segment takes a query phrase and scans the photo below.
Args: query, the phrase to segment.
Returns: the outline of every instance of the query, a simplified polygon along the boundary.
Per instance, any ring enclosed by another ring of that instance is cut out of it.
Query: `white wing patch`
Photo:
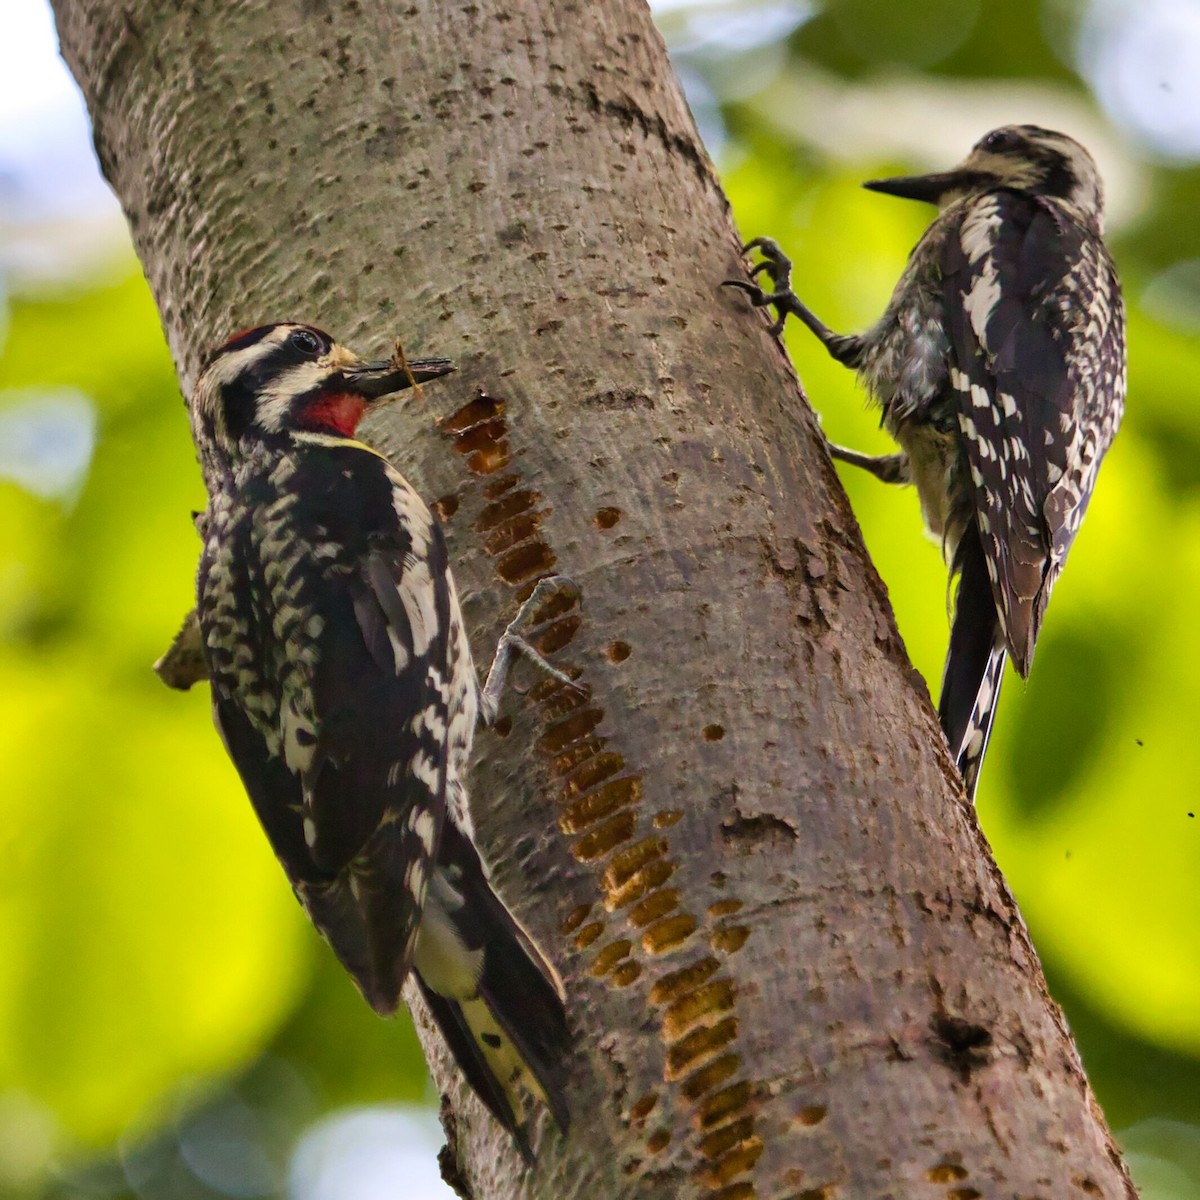
[[[406,560],[399,592],[410,626],[414,654],[420,658],[427,653],[430,645],[439,632],[434,587],[427,561],[410,557]]]
[[[386,633],[392,650],[395,667],[395,672],[398,676],[409,666],[410,656],[408,651],[397,631],[391,623],[386,623]]]
[[[999,205],[994,197],[987,198],[970,206],[961,226],[960,239],[962,247],[972,265],[991,252],[995,244],[996,234],[1003,220]]]
[[[984,269],[975,279],[969,292],[964,295],[964,308],[981,341],[983,332],[991,315],[999,301],[1001,296],[1000,284],[994,263],[989,260]]]
[[[436,823],[432,812],[427,809],[423,809],[419,811],[415,810],[410,814],[409,822],[410,826],[419,839],[426,854],[432,854],[434,847],[434,838],[436,830]]]

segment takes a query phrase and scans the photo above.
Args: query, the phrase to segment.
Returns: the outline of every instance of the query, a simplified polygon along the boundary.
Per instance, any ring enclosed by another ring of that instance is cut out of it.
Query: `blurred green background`
[[[0,244],[0,810],[0,1197],[175,1200],[286,1195],[298,1200],[449,1196],[436,1178],[434,1100],[411,1029],[374,1018],[310,931],[289,894],[210,727],[205,690],[173,696],[148,671],[187,608],[197,546],[187,515],[203,501],[177,385],[155,312],[112,199],[97,179],[77,98],[63,78],[43,0],[6,0],[7,39],[0,50]],[[862,178],[952,166],[987,128],[1025,120],[1071,132],[1094,151],[1110,187],[1110,238],[1130,304],[1129,412],[1054,600],[1029,685],[1010,677],[980,793],[981,818],[1075,1032],[1096,1090],[1148,1200],[1200,1197],[1200,709],[1200,220],[1200,6],[1192,0],[928,0],[924,3],[664,0],[655,9],[745,236],[774,234],[795,257],[799,292],[837,330],[858,329],[875,319],[932,210],[860,191]],[[936,690],[947,634],[945,576],[937,548],[922,537],[915,498],[848,471],[843,475],[913,658]],[[866,450],[887,445],[853,380],[793,324],[788,345],[832,439]]]

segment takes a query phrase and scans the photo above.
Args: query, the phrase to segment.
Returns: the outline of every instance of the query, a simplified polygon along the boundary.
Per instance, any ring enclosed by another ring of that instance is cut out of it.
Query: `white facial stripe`
[[[234,381],[243,372],[251,369],[259,362],[275,351],[285,338],[288,331],[286,327],[274,331],[255,343],[231,353],[224,354],[212,364],[209,373],[216,389]]]
[[[289,412],[297,396],[316,388],[329,376],[328,366],[320,361],[310,361],[295,366],[275,377],[271,386],[261,391],[257,406],[257,421],[261,427],[271,432],[278,432],[284,425]]]

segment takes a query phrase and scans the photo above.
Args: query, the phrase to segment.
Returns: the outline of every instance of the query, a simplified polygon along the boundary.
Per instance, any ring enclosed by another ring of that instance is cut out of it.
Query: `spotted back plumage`
[[[939,709],[947,736],[971,793],[993,722],[1006,654],[1023,677],[1028,674],[1050,595],[1085,513],[1100,465],[1123,415],[1125,387],[1124,311],[1118,279],[1103,239],[1102,187],[1092,157],[1072,138],[1034,126],[1008,126],[986,135],[959,167],[945,174],[871,183],[877,190],[937,202],[942,211],[916,246],[884,316],[853,348],[856,364],[883,405],[884,420],[908,455],[904,474],[918,484],[924,512],[960,581]]]
[[[862,335],[837,335],[804,304],[790,286],[792,263],[772,239],[756,238],[744,248],[764,255],[747,280],[725,280],[758,306],[776,306],[775,334],[791,314],[801,320],[839,362],[855,370],[881,406],[883,423],[902,447],[898,454],[871,456],[831,444],[832,456],[869,470],[884,482],[916,484],[925,521],[959,581],[938,714],[971,796],[992,725],[1006,657],[1026,676],[1050,596],[1088,505],[1099,467],[1123,416],[1125,385],[1125,323],[1119,283],[1103,241],[1103,188],[1093,159],[1074,138],[1032,124],[996,128],[979,141],[960,165],[947,172],[869,181],[870,190],[936,204],[941,211],[914,249],[882,317]],[[764,271],[775,286],[770,292],[752,280]]]
[[[1056,198],[996,190],[961,202],[961,211],[945,214],[953,224],[941,247],[940,266],[951,354],[949,381],[975,494],[975,516],[1006,645],[1020,674],[1027,675],[1049,597],[1086,510],[1098,468],[1122,416],[1125,384],[1124,338],[1113,334],[1123,327],[1122,301],[1115,271],[1101,239]]]

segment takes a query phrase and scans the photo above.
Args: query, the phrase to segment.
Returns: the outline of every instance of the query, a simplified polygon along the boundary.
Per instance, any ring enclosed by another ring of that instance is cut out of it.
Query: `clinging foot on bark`
[[[513,656],[519,651],[548,675],[581,695],[586,695],[585,689],[568,675],[551,665],[544,657],[520,632],[539,605],[557,591],[578,597],[582,594],[577,584],[567,576],[553,575],[539,580],[531,595],[525,600],[501,636],[494,658],[479,696],[480,719],[484,725],[491,726],[495,721]]]
[[[791,280],[793,264],[773,238],[758,237],[742,246],[743,255],[757,249],[763,256],[763,260],[750,269],[750,280],[724,280],[722,285],[736,288],[744,292],[754,307],[774,306],[778,317],[771,327],[771,332],[775,337],[781,334],[788,315],[795,315],[815,334],[833,358],[847,366],[856,367],[861,353],[862,343],[858,336],[837,335],[803,304],[792,288]],[[772,291],[768,292],[755,281],[759,274],[766,274],[772,282]]]

